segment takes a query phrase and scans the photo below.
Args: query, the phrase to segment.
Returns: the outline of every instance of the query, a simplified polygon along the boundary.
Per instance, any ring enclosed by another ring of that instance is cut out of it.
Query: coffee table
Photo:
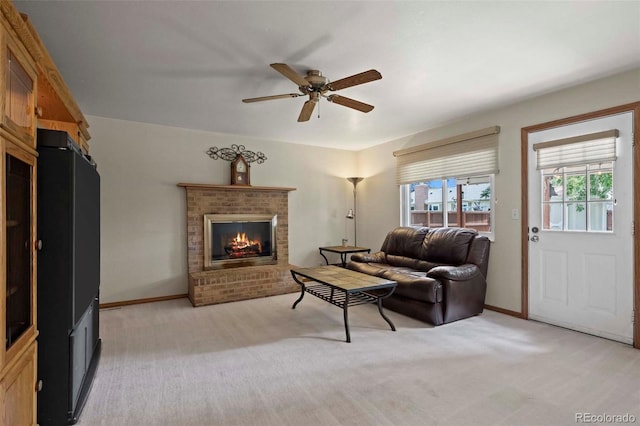
[[[348,318],[348,307],[364,304],[376,303],[381,316],[389,325],[392,331],[396,331],[395,327],[391,320],[384,314],[382,306],[382,299],[389,297],[395,290],[397,282],[380,278],[332,265],[307,268],[297,268],[291,269],[292,278],[302,287],[300,297],[294,302],[292,309],[296,309],[297,305],[303,298],[306,292],[343,309],[346,338],[346,342],[351,342]]]

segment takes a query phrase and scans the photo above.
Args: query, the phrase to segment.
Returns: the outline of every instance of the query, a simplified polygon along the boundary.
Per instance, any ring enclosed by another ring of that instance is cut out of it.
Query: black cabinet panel
[[[38,255],[38,378],[43,381],[43,389],[38,395],[38,423],[42,426],[72,424],[76,422],[90,387],[98,358],[100,345],[98,322],[100,270],[100,179],[94,163],[84,156],[65,132],[38,129],[38,236],[43,245]]]

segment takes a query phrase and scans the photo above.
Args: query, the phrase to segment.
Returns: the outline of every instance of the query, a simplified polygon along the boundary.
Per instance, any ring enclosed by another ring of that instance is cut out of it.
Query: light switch
[[[520,216],[519,209],[517,208],[513,208],[511,214],[512,221],[513,220],[520,220]]]

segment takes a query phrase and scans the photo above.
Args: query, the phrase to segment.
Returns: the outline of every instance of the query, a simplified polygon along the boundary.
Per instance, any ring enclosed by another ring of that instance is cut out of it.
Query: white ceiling
[[[465,116],[640,66],[640,1],[530,2],[478,1],[469,2],[323,1],[49,1],[14,1],[18,9],[29,16],[85,114],[298,143],[357,150],[424,130]],[[373,68],[382,73],[383,79],[343,90],[337,93],[376,106],[368,115],[323,100],[308,123],[296,122],[305,97],[242,104],[242,98],[297,92],[296,85],[268,66],[274,62],[285,62],[303,75],[309,69],[319,69],[332,81]]]

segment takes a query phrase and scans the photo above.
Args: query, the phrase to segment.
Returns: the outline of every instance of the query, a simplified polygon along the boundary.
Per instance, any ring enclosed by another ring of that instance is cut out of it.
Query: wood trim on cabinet
[[[14,143],[3,137],[2,142],[2,157],[0,170],[2,174],[2,182],[5,181],[6,166],[5,155],[8,154],[28,164],[32,167],[31,178],[31,195],[32,199],[31,208],[31,234],[32,240],[30,249],[32,258],[31,267],[31,324],[9,349],[4,352],[4,358],[1,357],[2,351],[0,353],[0,377],[3,377],[16,361],[21,359],[29,346],[35,341],[38,334],[37,327],[37,311],[36,307],[37,299],[37,288],[36,284],[37,274],[37,267],[35,249],[37,208],[36,201],[37,170],[35,157],[29,153],[24,143]],[[2,256],[0,263],[2,270],[3,278],[6,268],[6,254],[4,250],[1,250]],[[2,236],[0,240],[1,247],[6,247],[6,241],[4,233],[0,233]],[[3,185],[0,195],[2,200],[6,200],[5,185]],[[0,297],[6,297],[4,284]],[[4,227],[4,220],[0,220],[0,224]],[[3,341],[7,338],[3,331]]]
[[[38,52],[38,59],[35,64],[41,72],[41,74],[52,87],[79,127],[79,129],[86,140],[89,140],[91,137],[87,129],[89,125],[87,121],[76,102],[62,76],[27,15],[21,15],[23,25],[26,29],[29,35],[30,40],[26,42],[27,36],[23,41],[30,51],[34,51]]]
[[[530,126],[521,129],[521,189],[522,193],[521,216],[522,220],[521,233],[521,240],[522,254],[521,258],[522,294],[522,312],[523,318],[528,319],[528,293],[529,289],[528,276],[529,265],[528,258],[528,134],[535,132],[623,113],[632,112],[634,125],[633,136],[633,219],[636,229],[633,236],[634,264],[633,280],[634,292],[634,303],[633,346],[640,350],[640,233],[638,229],[640,225],[640,151],[638,147],[640,143],[640,101],[626,104]]]
[[[0,13],[8,25],[3,26],[13,36],[23,45],[28,53],[33,59],[38,72],[38,80],[45,79],[51,86],[72,117],[74,122],[78,125],[83,137],[88,141],[91,137],[87,129],[90,126],[77,104],[54,62],[32,24],[27,15],[21,14],[10,1],[0,1]]]

